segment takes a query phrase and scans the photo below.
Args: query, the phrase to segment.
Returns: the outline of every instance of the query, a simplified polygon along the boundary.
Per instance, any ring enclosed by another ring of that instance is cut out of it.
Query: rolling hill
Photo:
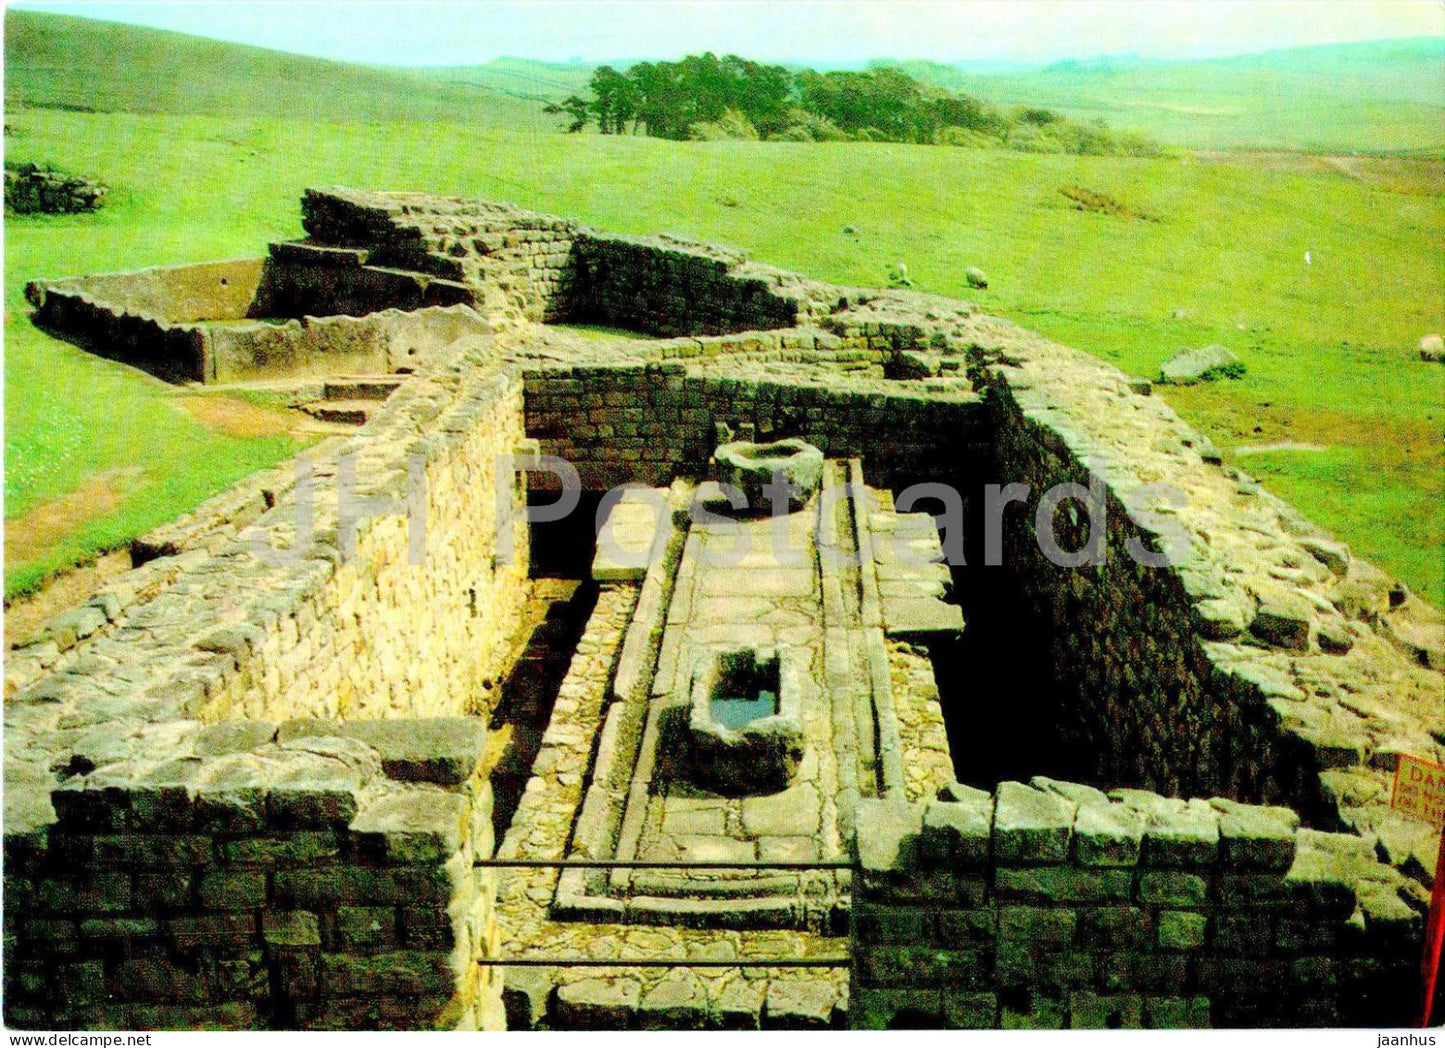
[[[1445,39],[1416,38],[1297,48],[1207,61],[1167,62],[1129,58],[1060,63],[1030,72],[1004,75],[973,75],[953,66],[921,61],[895,63],[917,79],[998,103],[1047,106],[1075,119],[1102,119],[1111,126],[1142,131],[1173,145],[1201,148],[1292,149],[1311,152],[1397,152],[1440,153],[1445,150]]]
[[[540,118],[537,104],[499,87],[506,64],[488,81],[429,72],[353,65],[160,30],[60,15],[11,9],[5,12],[5,101],[7,110],[26,107],[82,111],[271,117],[330,122],[431,121],[492,126]]]

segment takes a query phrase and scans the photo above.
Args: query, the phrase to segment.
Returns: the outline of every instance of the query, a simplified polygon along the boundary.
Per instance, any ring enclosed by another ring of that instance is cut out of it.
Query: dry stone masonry
[[[1437,836],[1388,806],[1396,755],[1445,762],[1445,625],[1439,613],[1238,472],[1137,379],[956,302],[910,291],[832,287],[677,238],[620,236],[488,201],[328,188],[302,199],[305,240],[272,244],[264,257],[34,283],[35,322],[88,348],[180,382],[295,382],[297,390],[384,390],[349,433],[251,479],[134,544],[133,567],[5,657],[4,1012],[9,1026],[75,1028],[663,1028],[1381,1026],[1406,1024]],[[759,495],[748,461],[795,461],[799,488],[777,521],[732,505],[723,481]],[[564,496],[548,455],[568,460],[583,491],[569,522],[527,525],[524,510]],[[1042,520],[1073,567],[1043,553]],[[1056,507],[1039,500],[1059,483],[1075,485]],[[942,485],[969,500],[953,516]],[[1002,710],[1026,728],[996,732]]]

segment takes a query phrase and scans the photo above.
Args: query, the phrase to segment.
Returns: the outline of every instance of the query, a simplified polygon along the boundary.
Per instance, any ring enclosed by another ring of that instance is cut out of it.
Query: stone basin
[[[788,511],[802,508],[818,489],[821,483],[824,458],[821,450],[801,439],[789,438],[766,443],[735,441],[718,446],[714,454],[717,479],[740,490],[746,499],[748,512],[765,512],[772,506],[765,489],[777,476],[793,488],[788,501]]]
[[[689,700],[688,734],[690,772],[698,785],[731,796],[777,792],[787,787],[800,764],[804,753],[796,653],[788,649],[731,648],[708,652],[699,662],[692,677]]]

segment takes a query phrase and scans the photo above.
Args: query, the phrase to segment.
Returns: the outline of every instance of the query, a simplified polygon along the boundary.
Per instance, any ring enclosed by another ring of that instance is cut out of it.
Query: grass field
[[[36,277],[255,253],[269,239],[300,234],[297,199],[305,186],[332,183],[486,196],[577,217],[608,230],[671,232],[743,246],[759,259],[839,282],[878,284],[898,259],[922,289],[976,299],[988,309],[1146,376],[1178,348],[1217,341],[1236,349],[1251,369],[1241,381],[1162,393],[1223,448],[1281,442],[1323,445],[1326,450],[1253,453],[1239,462],[1304,511],[1437,602],[1441,601],[1445,487],[1445,369],[1417,361],[1417,338],[1445,327],[1440,254],[1445,214],[1438,191],[1388,192],[1339,168],[1292,170],[1269,164],[1070,157],[878,144],[686,143],[559,134],[530,107],[513,122],[415,120],[315,121],[274,116],[89,113],[13,106],[7,113],[7,154],[101,175],[114,187],[109,207],[92,216],[7,221],[5,306],[6,526],[104,482],[115,490],[40,557],[5,564],[7,596],[47,573],[183,511],[241,474],[291,452],[290,437],[227,437],[175,409],[174,397],[151,379],[39,334],[27,320],[22,283]],[[1157,222],[1075,211],[1058,190],[1070,184],[1104,192]],[[969,293],[961,273],[971,263],[988,271],[990,290]]]

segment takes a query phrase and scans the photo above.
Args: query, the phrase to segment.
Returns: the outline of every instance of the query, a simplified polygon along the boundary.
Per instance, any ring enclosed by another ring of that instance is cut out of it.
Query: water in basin
[[[777,714],[779,708],[777,696],[774,691],[762,690],[752,696],[719,696],[711,700],[711,718],[722,727],[738,730],[757,720]]]

